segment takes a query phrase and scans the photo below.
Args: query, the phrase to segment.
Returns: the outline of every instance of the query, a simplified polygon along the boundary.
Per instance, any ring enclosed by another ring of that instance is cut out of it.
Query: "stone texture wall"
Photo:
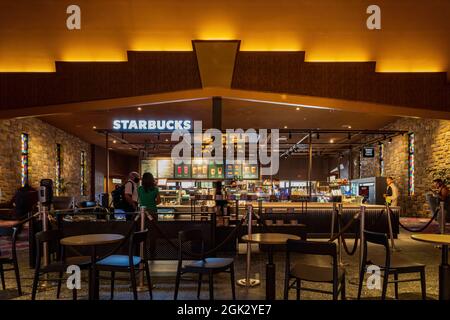
[[[412,216],[417,215],[423,216],[429,214],[428,206],[426,203],[425,196],[431,186],[431,182],[435,178],[450,179],[450,121],[440,120],[422,119],[402,118],[381,129],[392,130],[404,130],[415,135],[415,191],[413,195],[408,195],[408,135],[400,136],[393,138],[391,143],[385,142],[384,160],[385,166],[385,171],[384,176],[393,176],[401,192],[400,203],[404,214]],[[361,177],[380,176],[379,156],[380,148],[374,145],[376,151],[375,158],[370,159],[366,158],[362,158],[362,167]]]
[[[21,134],[26,132],[29,136],[29,182],[34,187],[38,187],[41,179],[45,178],[49,178],[53,180],[55,185],[56,173],[56,144],[61,144],[61,177],[64,181],[66,189],[65,194],[60,195],[71,195],[75,196],[77,200],[89,198],[90,192],[90,170],[91,152],[89,143],[83,141],[78,138],[35,118],[29,118],[25,119],[0,120],[0,181],[1,197],[0,201],[6,201],[10,199],[21,183]],[[81,174],[80,170],[81,156],[81,150],[86,152],[86,196],[81,197]]]

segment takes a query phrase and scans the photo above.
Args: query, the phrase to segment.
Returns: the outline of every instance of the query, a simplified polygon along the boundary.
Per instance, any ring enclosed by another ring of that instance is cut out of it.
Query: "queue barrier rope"
[[[193,257],[197,257],[203,259],[207,256],[212,254],[216,252],[228,242],[242,226],[246,219],[245,215],[236,226],[224,240],[215,247],[207,251],[202,254],[199,254],[185,250],[185,249],[181,248],[170,239],[160,228],[155,220],[151,215],[147,213],[147,217],[150,221],[155,227],[158,232],[163,238],[165,240],[174,248],[178,251],[180,250],[187,255]]]
[[[432,216],[429,221],[422,226],[417,229],[410,228],[402,224],[399,218],[399,224],[401,227],[409,232],[415,232],[413,233],[422,232],[437,218],[437,216],[440,210],[441,209],[437,208]],[[389,207],[389,214],[391,214],[391,210]]]

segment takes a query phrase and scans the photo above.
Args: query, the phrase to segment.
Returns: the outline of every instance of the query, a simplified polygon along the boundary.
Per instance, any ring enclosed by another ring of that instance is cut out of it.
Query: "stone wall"
[[[432,180],[436,178],[450,179],[450,121],[442,120],[402,118],[381,129],[390,130],[403,130],[409,133],[414,133],[415,139],[415,164],[414,195],[409,195],[408,188],[409,184],[408,179],[408,135],[394,137],[391,142],[385,141],[384,161],[385,165],[385,169],[384,176],[393,176],[400,190],[401,195],[400,200],[400,204],[403,210],[404,214],[412,216],[417,215],[423,216],[429,214],[428,205],[426,204],[425,195],[430,189]],[[362,167],[361,177],[380,176],[380,168],[379,161],[380,147],[375,145],[375,157],[370,159],[368,158],[362,158]]]
[[[88,198],[90,194],[90,166],[91,157],[90,145],[76,137],[52,126],[36,118],[28,118],[26,119],[0,120],[0,184],[1,196],[0,201],[7,201],[12,197],[15,191],[21,184],[21,134],[26,132],[29,136],[29,181],[32,186],[37,188],[41,179],[46,178],[52,179],[55,184],[56,174],[56,144],[61,144],[61,175],[66,189],[63,195],[73,195],[79,200]],[[86,151],[86,182],[85,197],[81,197],[81,172],[80,168],[81,158],[81,151]]]

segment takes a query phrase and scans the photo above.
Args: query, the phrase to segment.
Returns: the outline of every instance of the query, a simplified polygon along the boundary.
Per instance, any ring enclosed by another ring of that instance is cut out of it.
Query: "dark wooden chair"
[[[19,296],[22,295],[20,274],[19,269],[17,256],[16,245],[17,237],[21,230],[21,226],[14,226],[10,227],[0,227],[0,236],[10,237],[11,241],[11,255],[3,255],[0,251],[0,276],[3,290],[7,289],[6,288],[4,271],[14,271],[15,273],[16,283]],[[8,268],[4,268],[4,265],[10,265],[13,267]]]
[[[149,266],[148,262],[147,249],[148,229],[142,231],[138,231],[131,234],[129,242],[128,255],[111,255],[104,258],[97,262],[95,267],[96,271],[107,271],[111,272],[111,300],[114,296],[114,292],[115,272],[124,272],[129,273],[132,286],[134,300],[138,300],[136,277],[136,270],[139,270],[139,264],[143,262],[147,281],[150,298],[153,299],[152,290],[152,286]],[[140,248],[141,243],[144,247],[144,259],[136,255]]]
[[[339,267],[338,263],[336,243],[330,242],[325,242],[298,240],[288,240],[286,246],[285,282],[284,291],[284,299],[288,300],[288,294],[290,289],[296,289],[297,297],[299,301],[301,290],[321,293],[332,294],[333,300],[337,300],[340,292],[342,301],[346,299],[345,292],[346,283],[345,276],[345,269]],[[311,288],[301,287],[302,281],[309,282],[328,283],[332,284],[332,291],[328,291]],[[300,254],[299,258],[291,265],[291,257],[294,252]]]
[[[388,283],[394,283],[395,294],[395,298],[398,299],[398,284],[401,282],[405,282],[420,281],[421,287],[422,299],[426,300],[425,265],[411,261],[406,258],[399,255],[400,254],[391,255],[388,237],[387,234],[372,232],[368,231],[364,231],[364,236],[362,264],[360,271],[359,280],[358,294],[357,298],[360,299],[361,295],[362,287],[364,280],[364,275],[369,265],[377,265],[383,273],[382,295],[381,299],[385,300]],[[368,262],[368,243],[383,246],[385,251],[384,259],[380,259],[376,258]],[[420,278],[400,280],[398,278],[398,274],[406,274],[409,273],[420,273]],[[389,275],[394,275],[394,281],[389,281]]]
[[[62,280],[64,280],[63,275],[66,271],[68,266],[73,265],[78,265],[82,269],[90,268],[91,258],[87,256],[78,256],[66,258],[65,255],[64,246],[60,246],[60,241],[63,237],[63,233],[59,230],[49,230],[38,232],[35,237],[36,239],[36,258],[34,278],[32,289],[32,295],[31,299],[35,301],[39,282],[43,281],[40,276],[51,273],[58,273],[58,278],[51,279],[50,281],[58,280],[58,283],[56,296],[59,300],[61,290]],[[42,262],[44,250],[44,244],[47,244],[49,253],[53,253],[48,255],[49,260],[47,265],[43,265]],[[77,290],[73,288],[73,299],[77,300]],[[49,281],[47,278],[45,281]]]
[[[179,247],[178,256],[178,264],[176,278],[174,298],[176,300],[178,296],[179,286],[182,279],[181,275],[188,273],[198,274],[198,281],[197,298],[200,298],[202,279],[202,275],[208,275],[209,281],[209,294],[210,300],[214,300],[214,274],[221,273],[230,273],[232,294],[233,301],[236,298],[235,293],[234,259],[230,258],[222,258],[210,257],[208,258],[204,256],[204,242],[201,230],[195,229],[194,230],[180,231],[178,235],[178,243]],[[198,253],[202,257],[201,259],[185,263],[184,260],[186,256],[189,256],[189,252],[187,253],[183,252],[185,248],[190,245],[192,254],[191,258]]]

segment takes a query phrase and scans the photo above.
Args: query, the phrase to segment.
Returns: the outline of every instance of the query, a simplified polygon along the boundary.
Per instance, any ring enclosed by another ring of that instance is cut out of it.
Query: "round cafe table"
[[[95,265],[96,261],[96,250],[97,246],[116,244],[123,240],[124,236],[120,234],[88,234],[84,235],[71,236],[61,239],[60,244],[66,246],[91,246],[91,266],[89,280],[89,300],[95,300],[99,298],[99,292],[96,277]]]
[[[278,233],[257,233],[250,235],[245,235],[241,238],[244,242],[261,244],[269,246],[268,255],[268,262],[266,265],[266,300],[275,300],[276,292],[276,274],[275,265],[273,262],[273,253],[272,246],[277,245],[281,245],[286,244],[287,240],[300,240],[300,237],[295,235]]]
[[[439,267],[439,300],[450,300],[450,270],[448,262],[448,247],[450,244],[450,235],[444,234],[414,234],[410,236],[414,240],[435,244],[441,245],[442,251],[442,258],[441,263]]]

